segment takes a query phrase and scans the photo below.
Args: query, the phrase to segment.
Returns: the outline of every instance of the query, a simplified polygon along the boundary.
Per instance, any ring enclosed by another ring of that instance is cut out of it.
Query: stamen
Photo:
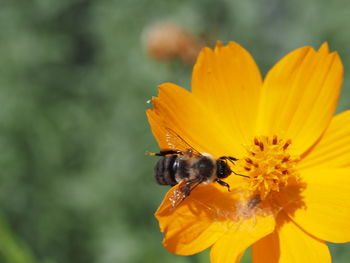
[[[264,145],[261,141],[259,144],[259,146],[261,151],[264,151]]]
[[[288,157],[284,157],[282,160],[282,162],[286,162],[289,161],[290,157],[291,156],[286,156]]]
[[[291,140],[290,139],[284,144],[283,149],[284,150],[286,150],[289,146],[291,144]]]
[[[260,145],[259,141],[255,136],[254,141],[255,145],[259,146]]]
[[[246,158],[245,161],[250,164],[253,164],[253,162],[250,158]]]
[[[275,135],[274,134],[272,144],[275,145],[277,144],[277,136]]]
[[[249,157],[243,159],[245,164],[241,167],[246,171],[246,175],[250,178],[245,179],[249,182],[251,191],[257,194],[262,201],[272,192],[278,192],[287,185],[290,179],[298,176],[296,172],[295,167],[298,158],[291,157],[287,149],[292,144],[291,140],[278,139],[277,135],[274,135],[270,138],[259,136],[254,138],[253,143],[250,148],[247,149]]]

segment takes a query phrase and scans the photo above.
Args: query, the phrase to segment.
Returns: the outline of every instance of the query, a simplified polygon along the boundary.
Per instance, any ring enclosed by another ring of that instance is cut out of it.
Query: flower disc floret
[[[291,144],[291,139],[285,140],[281,139],[276,136],[271,137],[263,136],[260,137],[255,137],[253,143],[248,149],[248,157],[243,158],[243,163],[245,172],[248,177],[249,186],[250,190],[260,196],[261,200],[263,200],[272,192],[279,192],[286,186],[291,179],[295,180],[299,176],[295,167],[299,159],[298,157],[291,156],[288,150]]]

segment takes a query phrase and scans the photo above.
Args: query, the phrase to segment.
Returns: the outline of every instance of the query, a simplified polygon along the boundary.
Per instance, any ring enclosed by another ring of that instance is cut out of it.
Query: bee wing
[[[175,208],[187,197],[188,197],[192,190],[194,190],[202,181],[198,179],[193,179],[195,180],[186,181],[179,183],[179,186],[173,190],[171,197],[169,199],[171,203],[173,208]]]
[[[165,138],[167,145],[168,149],[165,150],[177,150],[185,153],[190,151],[192,155],[198,156],[202,154],[198,151],[187,142],[179,135],[173,130],[169,128],[166,127],[165,129],[166,133],[165,134]]]
[[[186,194],[180,189],[182,188],[177,188],[173,190],[171,195],[169,199],[169,200],[171,203],[172,208],[174,209],[186,198]]]

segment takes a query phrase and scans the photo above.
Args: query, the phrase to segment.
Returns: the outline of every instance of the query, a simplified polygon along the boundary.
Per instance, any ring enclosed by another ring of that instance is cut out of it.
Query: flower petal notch
[[[278,215],[276,229],[273,233],[265,237],[254,244],[252,248],[253,260],[256,263],[283,262],[298,262],[302,263],[315,262],[322,262],[327,263],[331,262],[331,257],[327,245],[323,242],[313,237],[306,233],[301,229],[282,212]]]
[[[214,50],[205,47],[201,52],[193,71],[191,92],[173,84],[167,83],[160,86],[158,97],[153,97],[153,108],[146,111],[153,134],[160,146],[159,160],[156,166],[156,173],[173,178],[170,183],[161,183],[172,186],[155,214],[164,235],[163,245],[171,252],[180,255],[193,255],[210,247],[210,260],[214,263],[238,262],[246,249],[252,245],[253,262],[332,262],[326,242],[350,242],[350,187],[350,115],[348,111],[333,117],[342,82],[343,68],[338,54],[330,51],[326,43],[317,51],[310,47],[300,48],[288,54],[275,65],[263,80],[256,64],[250,54],[237,43],[231,42],[225,46],[218,42]],[[185,142],[183,147],[176,147],[169,138],[170,130]],[[209,176],[203,166],[198,165],[198,160],[205,160],[211,165]],[[175,206],[174,198],[179,192],[183,194]]]

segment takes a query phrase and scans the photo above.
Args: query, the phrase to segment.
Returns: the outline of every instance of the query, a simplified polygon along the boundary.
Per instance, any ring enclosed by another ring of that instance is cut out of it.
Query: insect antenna
[[[238,161],[238,159],[230,156],[221,156],[223,157],[218,158],[222,160],[229,161],[234,165],[235,165],[235,162],[233,161]],[[244,175],[237,173],[231,169],[230,169],[233,174],[244,177],[249,178],[251,177]]]

